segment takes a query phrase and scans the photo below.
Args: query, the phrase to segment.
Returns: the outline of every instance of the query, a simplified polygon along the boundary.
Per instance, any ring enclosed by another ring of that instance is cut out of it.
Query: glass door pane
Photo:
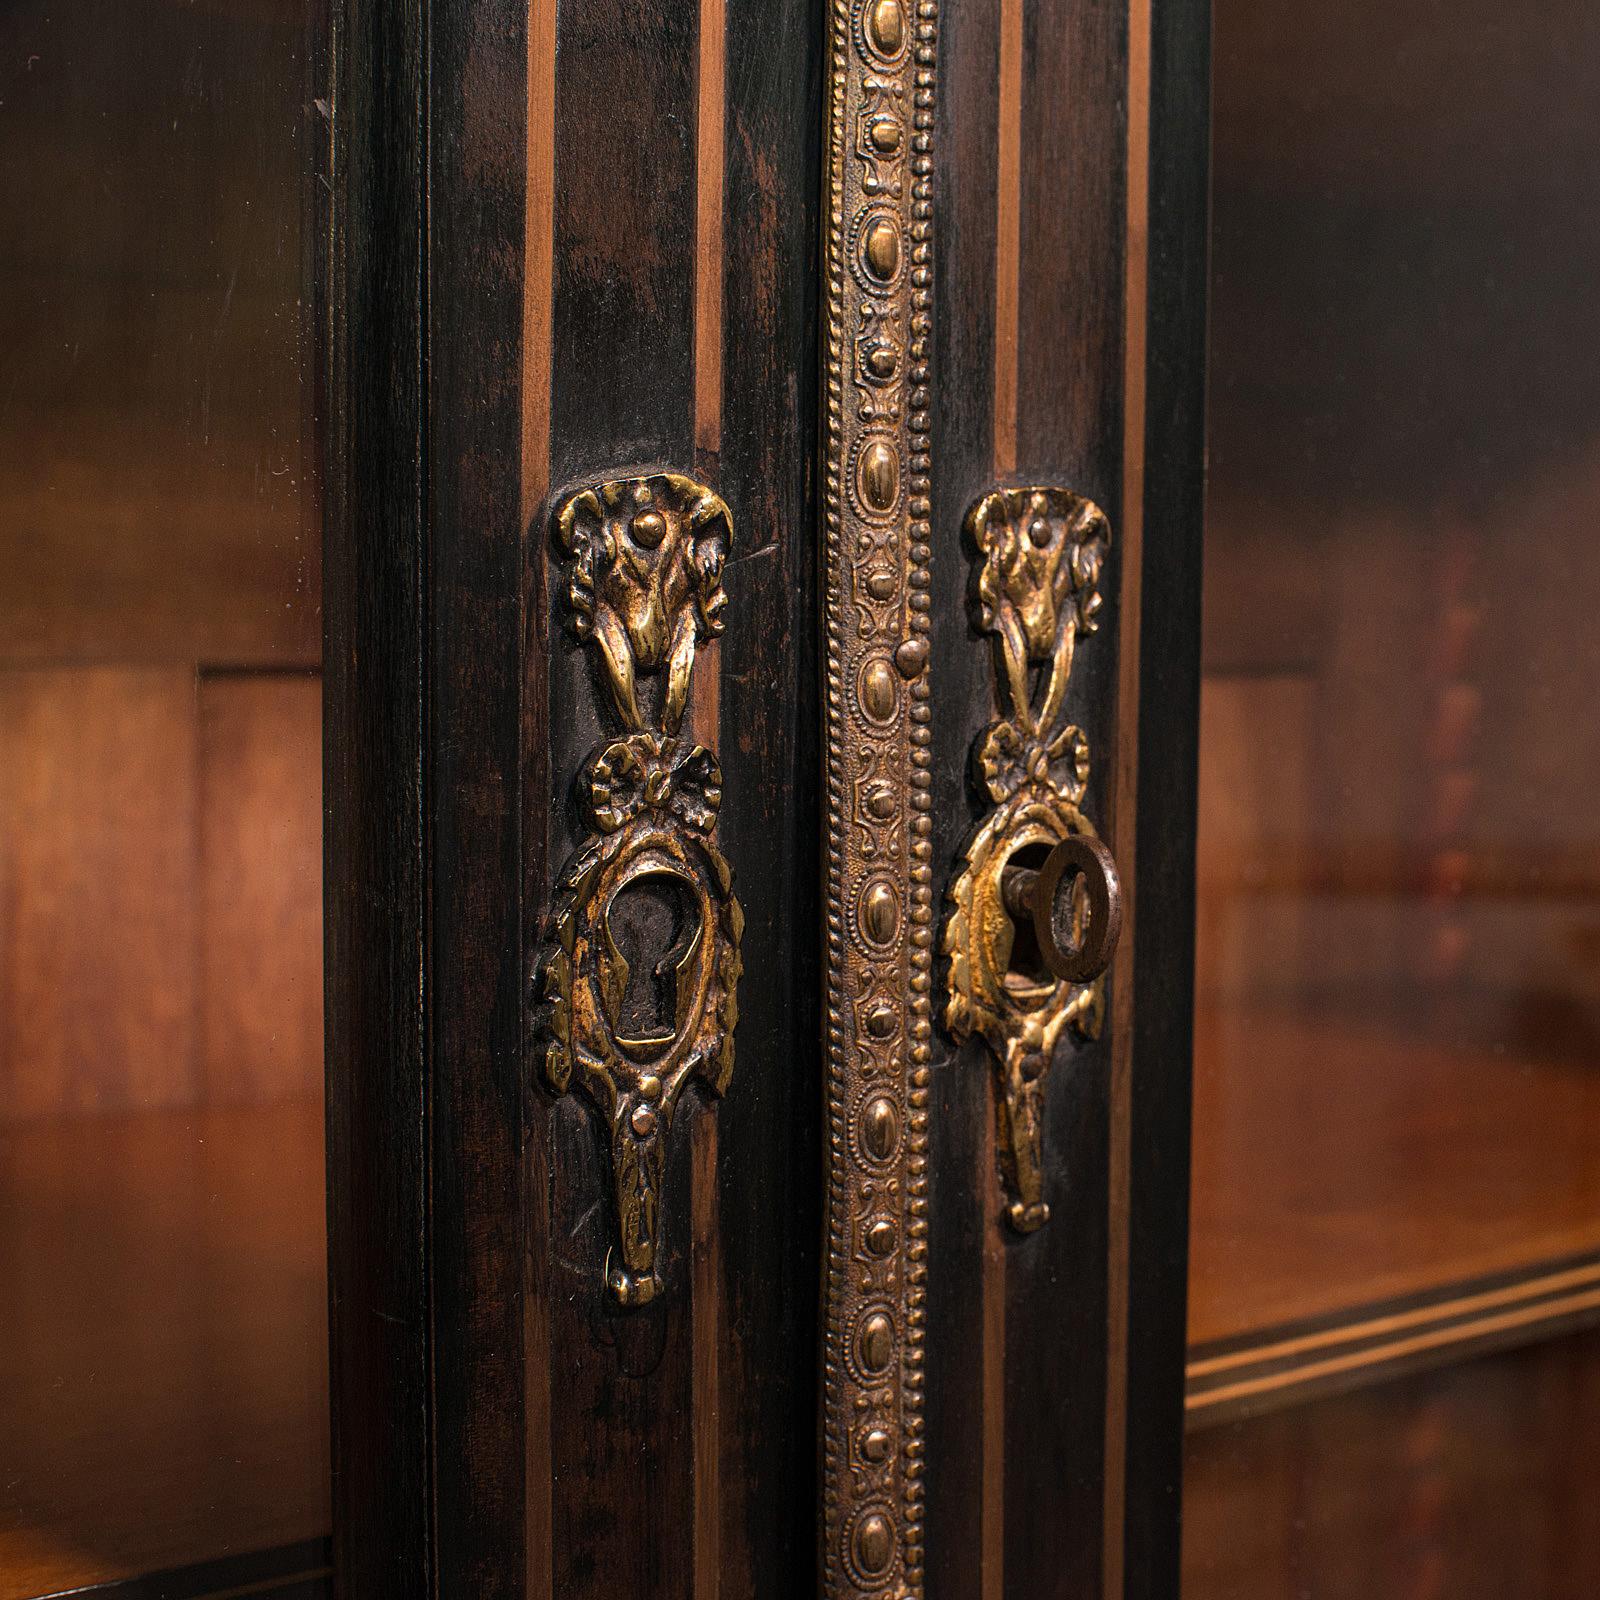
[[[324,1568],[328,1518],[321,997],[320,538],[310,427],[312,172],[320,117],[311,88],[312,0],[8,0],[0,25],[0,529],[0,1287],[0,1600],[201,1567],[170,1592],[197,1595]]]
[[[1600,636],[1600,296],[1600,12],[1569,0],[1521,6],[1429,0],[1216,0],[1215,196],[1196,1034],[1187,1600],[1390,1595],[1544,1599],[1600,1593],[1600,1549],[1570,1512],[1600,1491],[1591,1462],[1600,1344],[1568,1334],[1600,1316]]]

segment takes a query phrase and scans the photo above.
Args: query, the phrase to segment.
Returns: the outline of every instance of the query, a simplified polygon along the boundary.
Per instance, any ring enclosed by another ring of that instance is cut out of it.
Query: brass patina
[[[1023,1233],[1038,1229],[1050,1216],[1043,1194],[1043,1086],[1058,1042],[1070,1030],[1086,1040],[1099,1036],[1104,1014],[1104,975],[1121,923],[1120,888],[1110,856],[1081,808],[1090,775],[1089,741],[1066,717],[1065,704],[1077,643],[1097,627],[1100,574],[1111,536],[1107,519],[1095,504],[1064,488],[1024,487],[988,493],[970,509],[964,526],[976,552],[974,625],[992,637],[1002,716],[981,733],[972,752],[975,778],[992,807],[968,840],[953,887],[942,947],[949,961],[945,1025],[961,1040],[976,1034],[986,1041],[996,1066],[998,1138],[1010,1226]],[[1064,919],[1056,903],[1064,886],[1069,893]]]
[[[720,767],[712,751],[679,737],[698,644],[721,631],[726,598],[721,579],[733,532],[727,505],[705,485],[673,473],[606,482],[566,496],[555,509],[555,535],[566,561],[567,595],[575,634],[594,645],[624,733],[593,752],[578,780],[579,802],[593,831],[567,865],[558,884],[534,976],[534,1018],[541,1077],[559,1095],[577,1084],[605,1126],[613,1180],[619,1238],[605,1274],[612,1293],[625,1307],[649,1303],[662,1287],[657,1268],[665,1142],[683,1089],[697,1075],[714,1095],[725,1093],[732,1076],[743,916],[714,833],[721,796]],[[615,906],[630,886],[669,883],[688,907],[687,929],[656,970],[674,989],[675,1026],[630,1033],[622,1015],[630,972],[611,925]],[[641,678],[665,677],[654,724],[642,708]]]
[[[828,1600],[915,1600],[923,1594],[923,1415],[932,978],[936,915],[932,860],[929,646],[930,474],[934,78],[937,0],[830,0],[826,151],[824,566],[825,583],[827,1260],[823,1296],[822,1589]]]

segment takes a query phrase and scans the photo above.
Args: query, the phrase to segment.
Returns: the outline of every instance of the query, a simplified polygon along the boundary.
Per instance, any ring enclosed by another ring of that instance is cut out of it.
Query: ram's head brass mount
[[[578,1086],[606,1127],[619,1235],[605,1280],[625,1307],[649,1303],[662,1287],[657,1267],[666,1140],[682,1091],[695,1075],[720,1097],[732,1078],[743,916],[714,833],[721,797],[721,769],[712,751],[679,737],[698,644],[720,632],[726,597],[720,580],[732,533],[729,509],[709,488],[678,474],[619,480],[569,494],[555,508],[555,539],[566,558],[567,596],[577,637],[594,642],[613,703],[626,731],[591,754],[579,778],[579,800],[592,832],[565,868],[558,885],[533,978],[534,1020],[541,1076],[553,1094]],[[682,933],[655,966],[654,978],[672,990],[670,1025],[630,1027],[625,1006],[631,974],[613,919],[624,893],[647,885],[669,890],[686,909]],[[645,714],[641,680],[665,674],[654,726]]]
[[[1108,521],[1096,505],[1067,489],[1029,486],[989,493],[970,509],[964,526],[976,552],[973,614],[977,629],[993,636],[1002,716],[980,734],[973,751],[974,779],[992,807],[970,836],[951,893],[943,945],[949,964],[945,1025],[960,1040],[975,1034],[985,1039],[997,1068],[999,1149],[1008,1196],[1006,1219],[1018,1232],[1033,1232],[1050,1216],[1043,1194],[1043,1086],[1057,1043],[1069,1028],[1084,1040],[1098,1037],[1104,1014],[1104,972],[1120,926],[1120,889],[1113,864],[1081,807],[1091,771],[1087,738],[1064,714],[1076,643],[1097,627],[1100,573],[1110,540]]]

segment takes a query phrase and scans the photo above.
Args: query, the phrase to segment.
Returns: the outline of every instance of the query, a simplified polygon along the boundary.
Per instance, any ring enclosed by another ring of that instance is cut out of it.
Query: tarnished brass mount
[[[733,537],[729,507],[709,488],[681,474],[656,474],[613,481],[569,494],[556,506],[553,529],[565,566],[573,631],[596,648],[608,691],[626,731],[594,751],[578,778],[579,801],[593,830],[567,865],[557,887],[533,977],[533,1015],[539,1071],[548,1090],[561,1095],[576,1083],[604,1124],[609,1146],[619,1239],[605,1272],[610,1290],[624,1307],[647,1304],[662,1288],[657,1262],[666,1136],[683,1089],[697,1075],[719,1097],[732,1077],[743,915],[714,833],[721,796],[721,769],[712,751],[679,738],[698,644],[722,631],[722,572]],[[685,929],[655,967],[655,977],[672,988],[671,1023],[640,1029],[624,1018],[631,971],[618,939],[613,915],[626,892],[648,885],[669,891],[686,908]],[[665,674],[654,726],[643,710],[640,678]]]
[[[1026,487],[990,492],[970,509],[964,526],[977,554],[974,625],[994,638],[997,683],[1003,715],[979,736],[973,751],[975,780],[993,807],[972,833],[951,889],[943,945],[949,964],[944,1024],[961,1040],[977,1033],[987,1042],[998,1075],[998,1137],[1010,1226],[1026,1234],[1049,1220],[1043,1193],[1043,1084],[1059,1039],[1069,1028],[1084,1040],[1098,1037],[1104,1014],[1104,977],[1122,925],[1121,889],[1114,862],[1081,808],[1090,773],[1089,746],[1081,729],[1065,721],[1065,701],[1077,640],[1096,629],[1101,600],[1097,586],[1111,534],[1105,515],[1091,502],[1062,487]]]

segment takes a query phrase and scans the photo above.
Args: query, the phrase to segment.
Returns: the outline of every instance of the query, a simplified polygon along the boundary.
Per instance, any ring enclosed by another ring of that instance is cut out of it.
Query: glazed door
[[[322,1038],[321,563],[314,392],[315,200],[326,127],[314,75],[322,23],[298,0],[131,0],[111,6],[19,0],[0,9],[0,836],[0,1596],[310,1595],[327,1593],[330,1521]]]
[[[1315,8],[1218,0],[1211,427],[1201,734],[1199,947],[1184,1591],[1189,1600],[1371,1596],[1573,1600],[1600,1590],[1594,1519],[1600,1299],[1600,887],[1595,876],[1596,513],[1600,403],[1593,368],[1600,31],[1591,7],[1335,3]]]
[[[554,1597],[1169,1595],[1176,1581],[1195,684],[1205,37],[1200,8],[1027,0],[546,0],[395,7],[351,0],[335,38],[328,605],[335,1573],[349,1595]]]

